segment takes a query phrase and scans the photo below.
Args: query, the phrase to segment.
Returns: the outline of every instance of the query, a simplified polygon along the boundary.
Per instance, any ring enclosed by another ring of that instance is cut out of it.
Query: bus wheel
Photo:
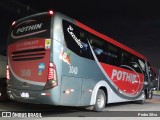
[[[103,111],[105,107],[106,101],[106,96],[103,90],[99,89],[97,94],[96,101],[95,105],[94,106],[93,110],[99,112],[99,111]]]
[[[142,100],[136,101],[140,104],[144,104],[146,99],[146,96],[145,91],[142,95]]]

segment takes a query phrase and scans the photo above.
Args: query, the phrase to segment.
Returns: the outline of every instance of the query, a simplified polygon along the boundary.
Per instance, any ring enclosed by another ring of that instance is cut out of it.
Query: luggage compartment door
[[[82,78],[71,77],[63,76],[62,77],[61,92],[60,105],[74,106],[78,106],[80,105],[81,93]]]

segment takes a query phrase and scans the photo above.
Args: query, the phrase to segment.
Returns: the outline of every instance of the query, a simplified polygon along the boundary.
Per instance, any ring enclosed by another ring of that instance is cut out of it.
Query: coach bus
[[[137,101],[143,104],[146,98],[145,86],[148,82],[147,75],[147,62],[144,56],[130,48],[94,30],[79,22],[60,13],[52,11],[48,12],[40,13],[26,17],[12,23],[8,39],[8,55],[7,78],[7,93],[10,99],[21,102],[58,105],[63,106],[91,106],[92,110],[97,111],[103,111],[106,104],[119,102],[132,101]]]

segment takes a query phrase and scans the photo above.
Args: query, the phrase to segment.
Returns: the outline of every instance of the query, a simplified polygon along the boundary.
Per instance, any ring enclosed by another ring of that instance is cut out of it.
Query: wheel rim
[[[99,108],[102,108],[103,107],[105,102],[104,97],[102,94],[100,94],[97,99],[97,106],[98,104]]]

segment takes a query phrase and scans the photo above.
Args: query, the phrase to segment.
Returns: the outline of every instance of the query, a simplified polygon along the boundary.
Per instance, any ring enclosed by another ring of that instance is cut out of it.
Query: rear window
[[[32,38],[50,38],[50,32],[51,20],[51,16],[47,14],[37,14],[37,15],[24,18],[18,21],[12,26],[11,25],[11,29],[9,35],[9,39],[8,43],[10,44],[21,40]]]

